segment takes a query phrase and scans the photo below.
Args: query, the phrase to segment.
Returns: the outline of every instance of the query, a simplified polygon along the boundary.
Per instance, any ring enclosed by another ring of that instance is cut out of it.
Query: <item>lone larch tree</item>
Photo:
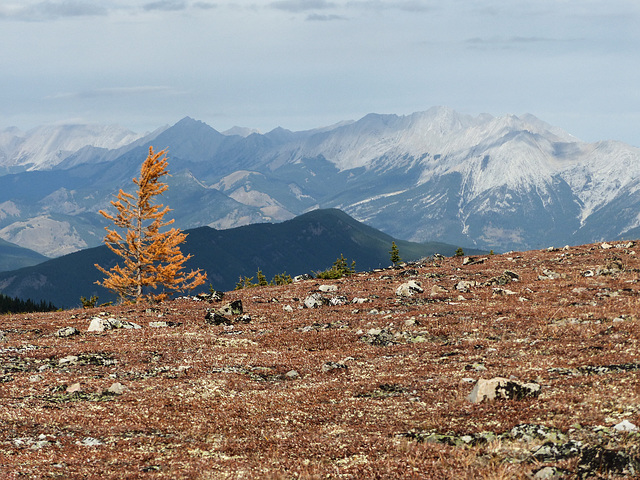
[[[155,202],[156,198],[168,189],[168,185],[160,180],[168,175],[166,149],[155,153],[150,146],[148,156],[142,165],[139,178],[133,178],[133,182],[137,185],[137,194],[133,195],[120,189],[116,199],[110,203],[118,211],[114,216],[100,209],[100,214],[112,222],[116,228],[104,227],[107,233],[104,239],[105,245],[122,259],[123,265],[117,264],[108,270],[98,265],[94,265],[107,277],[96,283],[117,293],[123,301],[133,301],[137,303],[144,300],[161,301],[173,292],[191,290],[205,282],[207,276],[199,270],[183,273],[184,265],[192,255],[183,255],[179,245],[184,242],[187,235],[176,228],[160,231],[173,223],[174,219],[164,220],[165,215],[170,211],[169,207]]]

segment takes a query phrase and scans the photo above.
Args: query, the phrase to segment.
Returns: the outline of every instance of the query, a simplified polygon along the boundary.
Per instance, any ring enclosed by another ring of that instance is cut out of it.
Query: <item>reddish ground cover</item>
[[[124,306],[0,317],[0,478],[156,478],[160,479],[305,478],[603,478],[638,475],[640,434],[632,428],[640,425],[640,379],[639,260],[632,243],[616,242],[549,251],[517,252],[467,260],[463,257],[435,259],[331,281],[309,280],[286,286],[252,288],[227,293],[221,303],[183,298],[155,305]],[[539,396],[472,403],[467,397],[478,380],[496,377],[540,385]],[[249,317],[215,325],[205,321],[206,312],[238,298]],[[141,329],[119,328],[97,333],[86,332],[93,317],[137,323]],[[409,296],[396,295],[397,287],[413,279],[425,290]],[[305,309],[304,300],[315,292],[321,306]],[[80,333],[61,338],[56,332],[74,326]],[[322,285],[334,285],[338,291],[320,291]]]

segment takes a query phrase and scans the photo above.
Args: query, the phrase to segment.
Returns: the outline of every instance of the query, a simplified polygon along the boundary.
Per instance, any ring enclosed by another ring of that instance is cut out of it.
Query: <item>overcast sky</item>
[[[222,131],[236,125],[257,128],[264,132],[279,126],[293,130],[313,128],[374,113],[408,114],[442,104],[473,116],[484,112],[496,115],[530,113],[585,140],[618,139],[640,147],[640,1],[636,0],[275,0],[271,1],[103,0],[0,0],[0,129],[15,125],[24,130],[47,123],[116,123],[141,133],[191,115]]]

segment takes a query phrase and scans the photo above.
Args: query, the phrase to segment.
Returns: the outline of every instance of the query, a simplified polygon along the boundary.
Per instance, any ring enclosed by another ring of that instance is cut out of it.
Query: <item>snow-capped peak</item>
[[[11,168],[22,167],[29,170],[39,170],[52,168],[70,155],[87,146],[109,149],[114,149],[127,145],[141,137],[142,136],[124,128],[114,125],[50,125],[35,128],[25,133],[12,129],[4,130],[0,135],[0,151],[3,151],[0,167]]]

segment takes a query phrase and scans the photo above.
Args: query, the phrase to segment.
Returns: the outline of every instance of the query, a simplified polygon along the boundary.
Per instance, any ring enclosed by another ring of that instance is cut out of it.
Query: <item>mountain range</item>
[[[172,208],[177,227],[185,229],[207,226],[222,229],[257,223],[279,222],[318,208],[336,208],[393,237],[419,242],[436,241],[495,251],[517,250],[635,237],[640,231],[640,149],[617,141],[585,142],[531,115],[467,116],[443,106],[404,116],[375,114],[323,128],[294,132],[279,127],[265,134],[238,127],[222,134],[206,124],[188,117],[143,136],[115,127],[66,126],[51,130],[49,138],[43,129],[25,133],[10,129],[0,132],[0,214],[0,237],[51,258],[101,244],[106,222],[96,211],[110,208],[109,202],[120,187],[129,191],[150,146],[168,148],[171,177],[163,201]]]
[[[208,285],[223,291],[232,290],[241,276],[253,277],[253,283],[257,283],[256,272],[260,269],[269,281],[277,274],[287,273],[292,276],[322,271],[331,267],[341,254],[350,262],[355,259],[357,272],[390,265],[390,251],[394,238],[357,221],[337,209],[323,209],[312,211],[290,220],[274,224],[262,223],[222,230],[205,227],[187,230],[187,239],[181,249],[184,254],[190,254],[194,257],[186,263],[186,271],[200,268],[209,275],[204,291],[208,291]],[[93,265],[98,264],[108,269],[119,260],[105,245],[68,254],[36,265],[8,272],[0,272],[0,291],[9,296],[48,302],[60,307],[79,307],[81,297],[99,296],[100,302],[115,300],[115,295],[94,283],[104,277]],[[404,261],[415,260],[438,253],[448,256],[455,254],[457,246],[439,243],[424,244],[395,240]],[[468,254],[482,253],[472,249],[464,252]]]

